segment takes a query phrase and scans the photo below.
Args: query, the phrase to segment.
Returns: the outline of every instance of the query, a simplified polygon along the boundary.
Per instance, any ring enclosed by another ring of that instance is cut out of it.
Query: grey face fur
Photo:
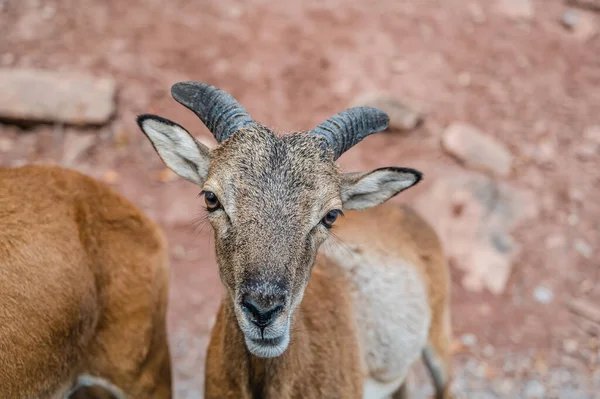
[[[368,134],[381,129],[382,112],[367,110],[364,121],[358,109],[339,114],[311,132],[297,133],[279,137],[265,127],[253,121],[241,106],[229,95],[211,86],[195,83],[179,84],[173,86],[174,98],[194,110],[208,127],[217,131],[216,138],[222,143],[211,151],[192,137],[183,127],[162,118],[145,114],[138,118],[138,123],[168,167],[184,178],[201,186],[208,206],[208,218],[214,230],[217,259],[221,280],[229,293],[238,322],[250,352],[259,357],[274,357],[284,352],[290,341],[290,322],[294,311],[301,302],[318,248],[330,236],[330,223],[342,209],[364,209],[381,203],[420,180],[420,173],[412,169],[386,168],[367,173],[340,173],[334,159]],[[351,123],[350,137],[346,137],[345,123]],[[178,85],[186,90],[176,91]]]

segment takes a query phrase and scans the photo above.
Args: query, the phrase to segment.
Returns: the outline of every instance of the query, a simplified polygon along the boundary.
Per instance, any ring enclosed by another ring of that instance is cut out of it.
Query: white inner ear
[[[208,173],[209,163],[209,150],[202,144],[198,142],[184,129],[177,125],[171,124],[155,119],[144,119],[141,124],[143,130],[153,144],[160,157],[169,168],[183,178],[201,186],[204,182]]]
[[[416,183],[418,178],[415,174],[407,172],[402,172],[390,170],[374,171],[361,178],[353,184],[343,188],[343,195],[344,209],[366,209],[381,204],[398,193],[410,187]]]

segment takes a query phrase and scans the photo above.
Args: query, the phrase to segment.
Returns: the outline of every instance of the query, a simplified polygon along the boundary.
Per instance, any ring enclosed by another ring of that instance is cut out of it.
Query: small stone
[[[88,124],[102,124],[108,121],[115,111],[115,101],[116,85],[114,80],[109,78],[100,78],[67,72],[61,72],[31,69],[9,68],[0,68],[0,87],[2,87],[2,96],[0,96],[0,119],[37,122],[60,122],[79,125]]]
[[[176,180],[179,176],[177,175],[169,169],[165,168],[158,172],[156,177],[158,181],[165,183],[168,182]]]
[[[531,20],[534,15],[534,6],[532,0],[496,0],[495,11],[511,19],[520,20]]]
[[[573,37],[584,42],[595,36],[598,30],[598,23],[596,20],[596,16],[591,13],[570,9],[562,13],[561,20],[562,25],[572,33]]]
[[[562,235],[558,234],[547,237],[545,244],[547,249],[554,249],[561,248],[566,246],[566,238]]]
[[[591,245],[584,240],[580,238],[579,238],[575,240],[574,245],[576,251],[582,256],[587,259],[590,259],[592,255],[593,251],[593,249]]]
[[[577,214],[573,213],[572,213],[568,215],[567,220],[568,224],[571,226],[576,226],[579,224],[580,220],[579,216]]]
[[[389,129],[394,129],[400,131],[409,131],[418,127],[424,121],[424,116],[419,109],[408,101],[402,100],[388,93],[376,92],[365,94],[357,98],[354,102],[354,106],[368,106],[378,108],[387,113],[390,119],[389,124]]]
[[[43,19],[50,19],[54,17],[56,13],[56,6],[55,6],[51,4],[47,4],[42,10],[42,15]]]
[[[579,159],[584,160],[588,160],[596,158],[598,150],[598,146],[594,144],[584,142],[580,144],[577,148],[576,152]]]
[[[475,335],[471,334],[463,334],[461,337],[461,342],[464,346],[469,347],[475,346],[477,342],[477,338]]]
[[[556,160],[557,151],[554,143],[548,140],[540,142],[534,153],[535,160],[539,163],[550,163]]]
[[[578,349],[578,342],[572,339],[568,339],[563,342],[563,349],[567,354],[571,354],[575,353]]]
[[[543,385],[539,381],[535,380],[530,380],[532,381],[527,382],[524,388],[524,392],[525,398],[530,399],[541,399],[546,397],[546,391]]]
[[[580,19],[580,16],[578,12],[574,10],[570,9],[564,12],[561,17],[561,22],[563,26],[567,28],[572,30],[576,26]]]
[[[544,304],[548,304],[552,302],[553,298],[553,292],[549,288],[541,286],[535,288],[534,293],[534,297],[537,302]]]
[[[110,185],[116,184],[118,180],[119,176],[117,172],[113,170],[107,170],[103,176],[102,180],[106,183]]]
[[[482,352],[485,357],[489,357],[488,358],[493,356],[495,352],[495,348],[491,345],[487,344],[488,345],[485,345]]]
[[[569,199],[574,202],[582,202],[584,199],[584,195],[583,191],[576,188],[573,188],[568,191],[568,193]]]
[[[451,124],[446,130],[442,137],[442,145],[445,150],[467,166],[476,169],[491,173],[500,176],[505,177],[510,174],[512,166],[512,155],[508,149],[500,142],[471,125],[459,122]]]

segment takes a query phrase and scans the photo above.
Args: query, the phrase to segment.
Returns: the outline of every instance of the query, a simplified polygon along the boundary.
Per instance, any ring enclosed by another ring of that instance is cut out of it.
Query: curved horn
[[[316,127],[312,132],[325,138],[329,146],[333,151],[335,159],[339,158],[343,153],[372,133],[380,132],[386,129],[390,120],[386,113],[376,108],[368,107],[354,107],[341,112],[335,115]]]
[[[199,82],[180,82],[173,85],[171,89],[171,94],[176,101],[193,111],[213,134],[217,142],[222,142],[232,135],[236,130],[255,124],[252,118],[244,108],[228,93],[211,85]]]

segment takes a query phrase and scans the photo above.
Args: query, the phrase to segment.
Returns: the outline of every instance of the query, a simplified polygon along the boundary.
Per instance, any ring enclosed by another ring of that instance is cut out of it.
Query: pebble
[[[572,354],[576,352],[578,348],[578,344],[576,340],[570,339],[568,339],[563,342],[563,350],[568,354]]]
[[[577,214],[573,213],[572,213],[568,215],[567,220],[568,224],[571,226],[576,226],[579,224],[580,220],[579,216]]]
[[[463,334],[461,337],[461,341],[463,345],[467,347],[471,347],[477,344],[477,338],[475,335],[471,334]]]
[[[580,238],[577,238],[574,243],[575,249],[580,255],[587,259],[590,259],[592,255],[593,251],[593,249],[591,245],[584,240]]]
[[[491,345],[488,344],[484,346],[483,351],[483,355],[486,357],[492,357],[495,353],[495,348]]]
[[[565,27],[569,29],[573,29],[576,26],[580,19],[580,17],[579,13],[575,10],[569,9],[562,14],[561,18],[561,22]]]
[[[534,293],[534,297],[537,302],[544,304],[548,304],[552,302],[553,298],[553,292],[549,288],[541,286],[539,286],[535,288]]]
[[[525,398],[530,399],[540,399],[545,398],[546,391],[543,385],[539,381],[535,380],[530,380],[532,381],[527,382],[524,388],[524,392]]]

